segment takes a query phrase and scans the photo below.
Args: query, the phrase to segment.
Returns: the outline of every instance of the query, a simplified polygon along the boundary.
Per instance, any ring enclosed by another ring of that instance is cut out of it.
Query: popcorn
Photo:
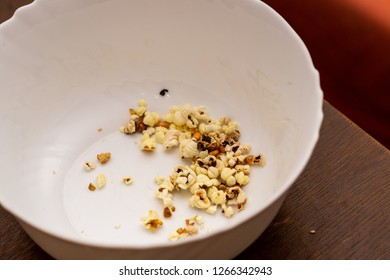
[[[219,172],[218,168],[212,166],[208,168],[207,173],[208,177],[211,179],[215,179],[219,177]]]
[[[103,164],[107,162],[111,157],[111,153],[109,152],[105,153],[101,153],[97,155],[97,158],[99,162]]]
[[[225,181],[227,181],[229,177],[233,177],[235,175],[236,171],[235,169],[231,169],[231,168],[226,167],[222,170],[221,175],[221,179]]]
[[[173,241],[193,235],[197,234],[199,231],[197,225],[199,225],[203,228],[204,221],[202,217],[197,215],[193,217],[185,220],[185,225],[187,225],[183,228],[179,228],[174,232],[172,232],[169,236],[169,240]]]
[[[224,191],[220,190],[219,190],[215,187],[211,187],[213,188],[209,188],[208,195],[210,198],[211,202],[217,205],[221,205],[226,203],[226,195]]]
[[[84,168],[86,171],[90,171],[96,168],[96,164],[95,163],[90,161],[86,161],[84,164]]]
[[[248,184],[249,182],[249,176],[245,175],[246,174],[242,171],[241,171],[236,174],[235,173],[235,178],[238,185],[243,186]]]
[[[158,214],[156,210],[149,210],[148,215],[149,216],[143,217],[141,219],[143,222],[144,228],[149,230],[153,232],[154,231],[155,231],[160,227],[163,225],[162,219],[161,221]]]
[[[88,187],[89,190],[91,191],[95,191],[96,189],[95,185],[91,183],[90,183]]]
[[[122,178],[123,183],[127,184],[125,185],[130,185],[133,181],[132,177],[128,176]]]
[[[125,134],[131,134],[135,132],[142,132],[140,150],[151,151],[156,150],[156,143],[161,144],[165,151],[178,147],[181,158],[193,161],[188,165],[177,165],[169,177],[156,177],[155,181],[157,185],[156,197],[162,201],[164,218],[170,218],[175,210],[173,203],[173,193],[180,191],[189,191],[192,195],[189,200],[189,206],[200,209],[210,214],[215,214],[219,208],[226,217],[231,217],[238,211],[244,209],[247,199],[246,195],[242,188],[249,184],[250,179],[251,165],[264,166],[265,162],[263,155],[253,155],[249,154],[252,148],[249,144],[243,144],[239,142],[240,133],[237,122],[226,116],[213,120],[207,113],[204,107],[195,107],[188,105],[180,106],[172,105],[168,112],[162,115],[148,110],[146,100],[139,100],[137,109],[130,109],[130,119],[120,130]],[[179,229],[168,238],[175,240],[196,233],[198,229],[188,227]]]
[[[249,175],[250,173],[250,165],[236,165],[235,168],[239,174],[239,172],[243,172],[245,175]]]
[[[168,131],[168,129],[164,127],[160,126],[162,127],[157,127],[155,130],[155,134],[156,142],[160,144],[163,144],[165,141],[166,134]]]
[[[160,120],[160,115],[154,112],[145,111],[145,116],[143,120],[143,123],[148,126],[152,127],[156,125]]]
[[[210,214],[215,214],[217,210],[217,205],[213,205],[209,207],[206,209],[206,212]]]
[[[99,189],[104,187],[106,183],[106,176],[102,173],[101,173],[97,175],[97,185]]]
[[[162,184],[164,181],[165,180],[164,177],[160,176],[156,176],[154,179],[154,182],[158,185]]]
[[[144,134],[141,138],[141,142],[140,146],[141,150],[148,151],[154,151],[156,147],[156,139],[152,137],[151,138],[148,134]]]
[[[187,112],[177,110],[179,111],[174,112],[173,117],[173,123],[178,126],[181,126],[186,124],[188,117],[188,116]]]
[[[182,158],[192,158],[197,156],[198,152],[197,145],[196,141],[195,141],[191,139],[185,139],[180,142],[180,153]]]
[[[222,210],[225,216],[229,218],[235,213],[233,208],[231,206],[227,206],[224,204],[223,206],[222,204],[222,209],[224,210]]]
[[[144,99],[140,99],[138,102],[138,106],[145,107],[147,106],[147,104],[145,100]]]
[[[208,209],[206,208],[210,207],[210,201],[205,190],[203,189],[198,189],[194,194],[189,200],[189,203],[191,207],[194,207],[202,209]]]
[[[200,186],[204,186],[211,187],[213,185],[212,182],[208,176],[204,174],[200,174],[196,176],[196,181]]]

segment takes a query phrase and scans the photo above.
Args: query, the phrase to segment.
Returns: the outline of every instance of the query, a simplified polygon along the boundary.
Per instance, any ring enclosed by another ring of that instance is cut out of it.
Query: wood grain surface
[[[344,116],[329,103],[324,102],[324,119],[319,140],[311,159],[304,171],[292,187],[280,211],[266,231],[252,245],[239,255],[236,259],[390,259],[390,152]],[[13,217],[0,207],[0,259],[52,259],[29,238]],[[0,0],[0,22],[10,17],[17,6],[33,2],[28,0]]]

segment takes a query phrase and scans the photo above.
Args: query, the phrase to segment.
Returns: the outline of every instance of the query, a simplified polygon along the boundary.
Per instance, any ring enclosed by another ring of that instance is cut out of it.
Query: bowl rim
[[[281,27],[294,37],[294,41],[303,53],[310,72],[310,79],[314,79],[316,92],[312,92],[317,98],[315,106],[319,109],[315,117],[315,122],[313,132],[307,140],[307,149],[302,153],[302,157],[293,170],[281,186],[265,201],[260,209],[244,218],[242,218],[238,224],[230,227],[220,229],[216,229],[205,235],[200,235],[189,238],[178,240],[180,242],[171,242],[164,244],[142,245],[134,244],[130,245],[114,243],[102,243],[96,240],[80,239],[67,235],[55,230],[42,228],[35,222],[28,218],[23,217],[23,215],[13,210],[11,205],[8,205],[6,201],[0,201],[0,206],[19,220],[38,231],[60,240],[74,244],[99,248],[110,249],[131,250],[167,248],[177,247],[189,243],[197,242],[229,231],[240,225],[245,223],[266,210],[285,195],[292,186],[304,169],[309,161],[317,144],[320,134],[320,130],[324,116],[322,107],[323,103],[323,92],[320,85],[320,75],[318,71],[314,66],[311,56],[305,44],[296,32],[283,17],[267,4],[260,0],[243,0],[239,5],[256,5],[263,9],[279,22]],[[24,16],[29,15],[30,10],[38,9],[43,2],[54,4],[47,0],[36,0],[31,3],[17,9],[12,17],[6,21],[0,24],[0,33],[4,27],[11,28],[14,23],[18,21],[22,21]],[[113,1],[111,0],[96,0],[98,2]],[[90,0],[88,1],[91,2],[95,0]],[[37,20],[37,18],[32,19]]]

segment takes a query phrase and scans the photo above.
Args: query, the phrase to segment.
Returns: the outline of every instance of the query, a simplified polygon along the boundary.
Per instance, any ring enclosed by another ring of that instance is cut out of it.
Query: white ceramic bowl
[[[37,0],[32,4],[20,9],[13,18],[0,26],[0,49],[1,155],[0,204],[16,217],[28,234],[53,257],[61,259],[177,259],[232,259],[258,238],[277,213],[290,186],[306,165],[318,138],[322,115],[322,96],[318,74],[302,41],[287,23],[267,5],[255,0],[196,0],[137,1],[133,0]],[[162,207],[154,196],[154,175],[168,176],[179,161],[177,154],[158,151],[152,156],[145,156],[133,142],[138,138],[126,137],[117,130],[127,120],[128,108],[136,106],[141,97],[148,102],[150,110],[162,113],[175,104],[205,105],[213,117],[227,115],[238,121],[242,135],[241,141],[250,143],[254,151],[263,152],[268,162],[264,168],[252,168],[251,181],[245,188],[248,198],[246,209],[229,219],[218,213],[214,215],[201,214],[205,219],[205,227],[198,235],[175,242],[168,241],[168,233],[183,225],[183,220],[199,212],[189,207],[185,196],[174,198],[178,209],[158,233],[147,232],[138,219],[150,209]],[[85,187],[91,179],[82,168],[82,162],[103,151],[111,151],[114,157],[104,171],[109,178],[104,191],[92,193]],[[122,175],[133,175],[134,183],[130,188],[120,184]],[[169,89],[169,95],[162,97],[158,92],[163,88]]]

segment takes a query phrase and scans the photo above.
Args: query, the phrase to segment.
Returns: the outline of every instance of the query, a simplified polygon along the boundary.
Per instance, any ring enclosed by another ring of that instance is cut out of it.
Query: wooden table
[[[344,116],[324,100],[324,118],[319,140],[311,159],[304,171],[292,187],[279,213],[264,234],[241,254],[236,259],[390,259],[390,152]],[[0,207],[0,259],[52,259],[27,236],[13,217]],[[15,7],[32,1],[27,0],[1,1],[0,8],[0,21],[9,17]],[[6,2],[13,3],[9,6],[2,4]]]

